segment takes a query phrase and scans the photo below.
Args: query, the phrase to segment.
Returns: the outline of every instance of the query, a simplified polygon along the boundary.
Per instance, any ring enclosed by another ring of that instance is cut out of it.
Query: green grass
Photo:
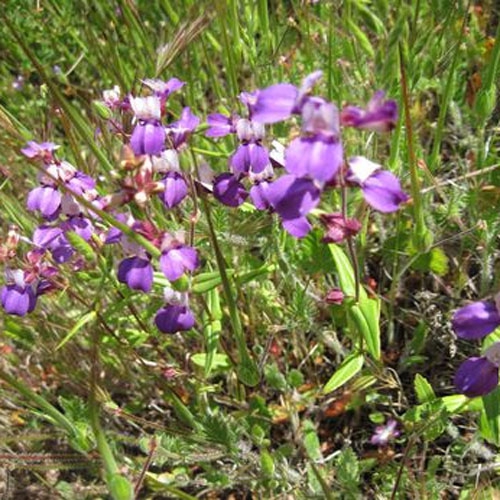
[[[35,312],[23,318],[1,316],[1,419],[5,430],[0,446],[0,461],[11,476],[11,497],[132,498],[134,488],[141,498],[285,498],[453,498],[489,498],[497,484],[498,391],[483,400],[454,396],[453,375],[460,362],[480,348],[455,338],[448,323],[452,313],[468,299],[478,300],[498,292],[498,210],[500,195],[497,83],[500,54],[499,13],[493,1],[484,2],[481,9],[450,0],[429,2],[261,0],[203,2],[61,1],[32,2],[8,0],[0,15],[0,224],[5,235],[12,224],[28,239],[41,220],[25,208],[27,192],[37,185],[37,169],[19,153],[28,139],[61,143],[61,156],[97,179],[102,194],[119,190],[121,141],[110,133],[92,103],[107,89],[119,84],[123,93],[140,94],[142,78],[179,78],[188,84],[167,102],[170,122],[188,105],[204,121],[209,112],[243,113],[237,94],[280,82],[298,84],[308,73],[321,68],[325,76],[314,91],[338,104],[365,104],[378,88],[400,103],[400,120],[390,135],[344,130],[345,156],[365,155],[397,174],[413,200],[393,216],[369,212],[355,195],[348,198],[347,211],[364,223],[354,251],[362,287],[359,302],[330,307],[323,298],[335,285],[354,290],[352,253],[344,246],[329,251],[318,228],[301,241],[284,233],[277,218],[245,208],[230,211],[202,193],[169,213],[155,200],[144,210],[132,205],[134,215],[146,214],[161,230],[187,230],[201,254],[202,265],[189,284],[198,324],[189,332],[169,337],[156,331],[152,318],[162,303],[162,281],[158,280],[151,295],[132,292],[116,280],[116,248],[80,244],[85,257],[82,269],[61,268],[60,289],[40,298]],[[183,169],[194,174],[206,161],[215,172],[224,172],[235,145],[232,139],[214,141],[198,131],[182,159]],[[389,418],[398,418],[401,436],[380,451],[368,442],[375,428]],[[268,128],[268,135],[285,143],[300,129],[298,121],[291,130],[281,123]],[[30,244],[22,241],[16,258],[5,265],[18,268]],[[333,194],[324,209],[338,210],[340,196]],[[19,74],[25,80],[21,90],[11,86]],[[31,454],[44,455],[38,462],[21,457]],[[77,458],[65,462],[65,453]]]

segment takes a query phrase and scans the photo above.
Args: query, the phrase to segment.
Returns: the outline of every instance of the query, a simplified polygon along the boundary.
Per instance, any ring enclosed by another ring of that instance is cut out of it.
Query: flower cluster
[[[34,310],[38,296],[58,287],[57,276],[61,265],[68,264],[78,271],[85,263],[72,242],[81,239],[95,247],[114,244],[121,249],[117,272],[118,281],[137,291],[149,294],[153,288],[155,266],[172,284],[199,268],[199,256],[191,241],[187,245],[182,232],[167,231],[156,226],[149,218],[147,208],[152,199],[159,198],[167,211],[176,208],[187,198],[196,182],[207,187],[182,169],[183,153],[200,120],[185,106],[176,121],[168,123],[167,116],[173,115],[167,108],[169,97],[184,86],[184,82],[174,78],[165,82],[155,79],[142,80],[144,93],[123,96],[118,86],[103,92],[102,100],[95,102],[95,108],[106,121],[106,128],[123,140],[121,171],[113,175],[120,183],[119,188],[106,193],[98,192],[93,178],[56,156],[57,145],[49,142],[30,142],[21,152],[39,166],[38,186],[28,194],[27,207],[44,220],[35,230],[31,240],[25,239],[31,246],[20,269],[9,265],[15,257],[19,238],[13,235],[1,248],[0,256],[6,263],[6,283],[0,292],[1,303],[7,313],[23,316]],[[332,188],[360,187],[367,203],[380,212],[394,212],[407,198],[396,177],[368,159],[357,156],[344,161],[341,126],[385,132],[392,128],[397,119],[397,107],[395,101],[385,100],[383,92],[377,92],[365,109],[349,105],[339,111],[336,105],[310,93],[322,74],[318,71],[306,77],[299,88],[285,82],[239,96],[245,113],[228,115],[216,113],[208,116],[206,136],[214,139],[233,135],[238,143],[236,149],[229,159],[229,171],[214,176],[211,190],[217,201],[236,208],[249,198],[257,209],[276,213],[289,233],[296,237],[303,237],[312,229],[307,215],[320,204],[322,194]],[[180,287],[173,285],[165,290],[163,307],[156,313],[155,322],[160,331],[171,333],[190,329],[194,324],[194,316],[188,305],[189,293],[174,291]],[[357,220],[347,218],[345,213],[322,214],[321,220],[328,229],[324,241],[338,242],[355,235],[361,227]],[[267,149],[265,126],[289,119],[293,116],[301,117],[301,131],[286,148],[277,141],[272,141],[272,150]],[[118,221],[113,227],[106,226],[102,210]]]
[[[118,280],[132,289],[149,293],[153,286],[154,268],[152,256],[133,238],[128,237],[115,227],[109,228],[89,206],[108,212],[119,222],[128,226],[131,232],[142,236],[158,249],[160,269],[169,281],[175,282],[186,273],[192,272],[199,266],[198,253],[194,248],[185,244],[182,233],[173,235],[157,228],[148,220],[137,220],[122,209],[131,202],[143,209],[153,196],[158,196],[168,210],[182,203],[189,193],[188,180],[181,170],[179,157],[200,120],[186,106],[177,121],[163,125],[168,96],[185,84],[175,78],[166,82],[158,80],[144,80],[144,85],[150,89],[150,95],[138,97],[128,95],[123,98],[118,87],[105,91],[99,104],[102,116],[108,121],[109,130],[129,140],[124,147],[122,165],[125,176],[121,181],[120,189],[102,196],[96,191],[96,181],[66,161],[56,158],[57,145],[49,142],[39,144],[31,140],[21,152],[31,160],[39,163],[38,185],[28,195],[27,208],[41,216],[44,222],[35,229],[31,240],[25,239],[31,246],[21,269],[10,269],[8,262],[15,260],[19,237],[15,231],[2,247],[1,259],[6,262],[6,283],[0,291],[1,304],[7,313],[22,316],[34,310],[38,296],[57,287],[58,266],[68,263],[75,269],[81,269],[83,261],[71,242],[71,233],[94,245],[120,243],[123,253],[117,272]],[[195,318],[189,309],[187,293],[180,294],[168,288],[165,293],[165,305],[158,312],[155,322],[161,331],[171,333],[192,328]],[[119,122],[130,122],[130,112],[132,116],[133,130],[129,136]]]
[[[27,208],[31,211],[39,213],[44,221],[34,230],[31,240],[27,240],[31,248],[26,254],[22,268],[12,269],[8,264],[15,258],[17,245],[20,240],[19,236],[11,247],[12,252],[3,258],[7,264],[5,272],[6,284],[1,290],[1,303],[7,313],[22,316],[33,311],[36,305],[38,297],[57,287],[55,279],[59,273],[58,266],[67,263],[78,269],[82,264],[82,259],[77,255],[70,241],[70,232],[88,242],[95,231],[94,223],[86,214],[78,200],[85,200],[90,203],[98,203],[98,194],[95,188],[95,180],[78,170],[68,162],[57,158],[55,152],[59,147],[49,142],[39,144],[31,140],[21,152],[29,159],[39,164],[38,186],[31,190],[27,199]],[[9,246],[9,238],[5,244]]]
[[[384,93],[378,91],[365,109],[347,105],[340,113],[336,105],[322,98],[311,95],[312,88],[321,77],[322,73],[318,71],[306,77],[300,88],[287,83],[277,84],[250,94],[244,93],[239,97],[247,109],[248,118],[215,114],[208,117],[209,128],[205,134],[210,137],[220,137],[232,133],[237,135],[240,144],[229,160],[230,172],[215,177],[213,190],[216,199],[229,206],[239,206],[249,196],[257,209],[270,211],[278,214],[286,230],[295,237],[304,237],[312,228],[307,216],[319,204],[322,193],[333,187],[360,187],[367,203],[376,210],[387,213],[397,210],[409,197],[401,189],[400,181],[391,173],[383,170],[381,166],[357,155],[344,162],[341,134],[341,125],[376,131],[387,131],[392,129],[397,119],[397,104],[393,101],[384,99]],[[288,119],[294,115],[301,116],[301,133],[287,147],[281,161],[277,159],[279,152],[269,153],[264,144],[264,126]],[[359,224],[339,213],[324,218],[329,234],[326,238],[330,241],[341,241],[344,234],[351,235],[359,230]],[[273,166],[283,166],[286,173],[274,179]],[[253,186],[247,193],[243,181],[248,178]]]
[[[487,348],[482,356],[469,358],[461,364],[456,373],[454,382],[458,391],[469,397],[481,396],[489,393],[497,387],[499,380],[500,356],[500,342],[495,342]],[[491,301],[480,301],[472,303],[456,311],[452,320],[452,326],[458,337],[470,340],[481,339],[494,332],[500,325],[500,294]]]

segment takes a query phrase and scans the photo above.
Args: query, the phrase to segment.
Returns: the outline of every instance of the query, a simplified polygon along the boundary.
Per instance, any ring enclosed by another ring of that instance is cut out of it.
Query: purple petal
[[[235,129],[231,118],[221,114],[217,113],[216,114],[212,114],[207,117],[207,123],[209,127],[205,133],[206,137],[222,137],[235,132]]]
[[[44,217],[51,217],[55,215],[61,204],[61,195],[57,189],[49,186],[41,186],[34,189],[29,193],[27,203],[27,208],[32,211],[39,210]]]
[[[163,182],[165,186],[165,190],[159,195],[166,207],[170,209],[180,204],[188,194],[188,188],[187,183],[182,174],[173,171],[167,173],[163,179]]]
[[[225,173],[216,177],[214,181],[213,193],[217,200],[228,206],[236,207],[242,204],[248,196],[248,194],[243,185],[239,182],[235,176],[229,173]]]
[[[342,163],[342,157],[343,153],[340,141],[324,141],[320,139],[312,138],[296,138],[288,147],[285,154],[285,167],[288,172],[299,177],[308,176],[321,182],[328,182],[334,179]]]
[[[455,376],[454,383],[459,392],[469,397],[481,396],[487,394],[496,388],[499,380],[498,373],[498,368],[484,357],[473,357],[462,363],[458,369]]]
[[[286,230],[289,233],[293,236],[297,238],[301,238],[305,236],[309,233],[312,228],[311,224],[309,222],[306,217],[303,217],[295,219],[282,219],[283,226]]]
[[[73,231],[86,241],[90,240],[94,231],[92,223],[87,219],[82,216],[76,216],[71,218],[63,224],[63,229],[66,231]]]
[[[376,172],[372,175],[363,183],[362,188],[364,197],[367,203],[375,209],[384,213],[389,213],[398,210],[401,204],[405,202],[409,199],[408,195],[401,189],[401,185],[399,179],[390,172],[381,170]]]
[[[292,115],[298,95],[298,89],[290,84],[284,83],[282,84],[276,84],[259,91],[256,98],[256,102],[253,107],[252,112],[252,119],[261,123],[273,123],[284,120]]]
[[[175,333],[179,331],[185,331],[189,330],[194,326],[195,322],[193,314],[189,308],[185,306],[172,305],[168,305],[158,311],[155,317],[155,323],[158,329],[164,333]]]
[[[270,182],[262,181],[252,186],[249,193],[252,201],[255,207],[259,210],[266,210],[271,206],[267,198],[267,189]]]
[[[0,294],[0,300],[5,311],[9,314],[20,316],[23,316],[33,311],[36,305],[36,296],[30,284],[29,286],[22,287],[15,285],[7,285],[2,288]]]
[[[141,290],[147,293],[151,290],[153,282],[153,268],[149,260],[138,257],[132,257],[123,260],[119,265],[117,276],[119,281],[128,285],[130,289]]]
[[[186,271],[194,271],[199,265],[197,252],[194,248],[187,246],[181,246],[177,248],[173,248],[163,253],[160,258],[160,268],[169,281],[175,281],[181,277]]]
[[[317,206],[320,200],[320,191],[315,185],[313,181],[305,178],[298,178],[292,175],[284,175],[268,185],[266,196],[270,204],[274,209],[283,219],[290,220],[298,219],[307,215],[311,210]]]
[[[77,171],[72,179],[71,179],[66,183],[67,187],[71,189],[74,193],[78,195],[82,195],[86,191],[94,189],[96,185],[96,181],[91,177],[83,172]]]
[[[161,153],[164,148],[166,133],[164,128],[161,124],[153,123],[146,123],[145,127],[143,149],[144,147],[144,154],[156,155]]]
[[[494,303],[489,301],[479,301],[468,305],[456,311],[452,320],[452,326],[458,337],[469,339],[479,339],[493,332],[496,328],[500,326],[500,315]]]
[[[397,103],[393,100],[384,100],[385,94],[383,91],[377,91],[365,110],[355,106],[346,106],[341,113],[341,121],[342,125],[381,132],[387,132],[394,128],[398,118],[398,108]]]
[[[164,128],[161,123],[153,122],[139,122],[134,129],[130,140],[130,144],[136,156],[147,154],[156,155],[161,153],[164,148],[166,133]]]
[[[63,235],[62,229],[58,227],[53,227],[45,225],[41,225],[35,230],[33,234],[33,243],[37,246],[42,248],[49,249],[53,247],[56,243],[59,238]]]

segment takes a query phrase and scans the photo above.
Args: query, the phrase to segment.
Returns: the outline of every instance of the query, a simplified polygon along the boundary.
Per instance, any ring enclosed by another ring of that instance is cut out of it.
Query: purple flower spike
[[[495,389],[498,384],[499,379],[497,366],[485,357],[474,357],[467,360],[461,364],[455,376],[454,383],[459,392],[469,397],[475,397],[485,395]]]
[[[27,204],[27,208],[32,211],[39,210],[44,218],[51,218],[55,216],[61,204],[61,195],[56,188],[49,186],[40,186],[33,189],[28,195]]]
[[[468,305],[455,312],[452,321],[452,326],[458,337],[469,339],[479,339],[493,332],[496,328],[500,326],[500,314],[494,302],[488,301],[479,301]]]
[[[168,249],[167,251],[163,252],[160,258],[160,268],[169,281],[173,282],[180,278],[187,270],[192,272],[197,268],[199,264],[197,251],[191,247],[182,245],[175,248]]]
[[[293,113],[296,106],[296,101],[299,95],[299,91],[294,85],[285,83],[276,84],[259,91],[256,97],[256,101],[252,107],[252,119],[260,123],[269,124],[278,122],[289,118]]]
[[[215,178],[214,181],[213,193],[217,200],[225,205],[233,207],[237,207],[245,201],[248,195],[242,183],[233,175],[229,173],[223,173]]]
[[[392,440],[399,436],[400,434],[399,430],[397,430],[397,421],[393,419],[389,419],[385,424],[381,426],[377,426],[373,435],[370,440],[371,444],[379,446],[386,446]]]
[[[147,293],[151,290],[153,282],[153,269],[150,260],[139,257],[132,257],[124,259],[119,265],[118,272],[117,274],[119,281],[128,285],[130,289],[141,290]]]
[[[166,174],[162,181],[165,186],[165,190],[159,195],[166,207],[170,209],[180,204],[188,194],[188,187],[186,181],[181,173],[172,171]]]
[[[210,114],[207,118],[207,123],[209,127],[205,133],[206,137],[223,137],[232,133],[236,132],[235,126],[231,118],[221,114],[216,113],[214,114]]]
[[[20,316],[24,316],[33,311],[36,305],[36,296],[31,285],[21,286],[13,284],[3,286],[0,293],[0,300],[5,311],[9,314]]]
[[[397,103],[393,100],[384,100],[385,94],[383,91],[377,91],[367,106],[366,110],[355,106],[346,106],[341,113],[341,121],[342,125],[381,132],[387,132],[394,128],[398,118],[398,110]]]
[[[130,140],[130,144],[135,155],[146,155],[144,154],[156,155],[160,154],[164,148],[166,133],[164,128],[160,122],[146,122],[140,121],[135,127]]]
[[[160,332],[172,334],[181,331],[187,331],[194,327],[195,321],[194,316],[190,309],[186,306],[178,305],[167,305],[158,311],[155,317],[155,323]]]
[[[342,146],[340,141],[325,141],[314,138],[296,138],[288,147],[285,154],[285,167],[288,172],[296,176],[301,177],[307,176],[321,182],[327,182],[333,180],[338,172],[342,162]]]

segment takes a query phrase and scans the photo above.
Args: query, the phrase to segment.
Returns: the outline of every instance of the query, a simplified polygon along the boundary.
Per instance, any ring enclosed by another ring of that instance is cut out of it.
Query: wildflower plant
[[[476,486],[493,481],[490,445],[500,443],[498,408],[500,310],[497,297],[469,303],[449,313],[460,297],[483,296],[498,283],[493,252],[497,235],[495,151],[491,127],[500,44],[487,38],[486,22],[492,17],[471,6],[400,6],[321,2],[232,2],[136,5],[130,2],[85,2],[83,18],[69,2],[47,2],[34,11],[11,5],[2,13],[2,37],[16,49],[7,49],[0,87],[0,162],[2,201],[0,249],[2,326],[0,380],[6,403],[0,417],[10,423],[2,461],[29,465],[29,479],[38,482],[37,464],[61,460],[57,476],[43,479],[52,496],[105,495],[121,500],[154,495],[180,498],[241,496],[311,498],[409,497],[454,495],[477,477]],[[22,470],[8,465],[17,497],[29,493]],[[491,464],[473,475],[469,469],[481,440],[482,460]],[[29,441],[31,433],[42,436],[40,445]],[[481,413],[476,433],[472,418]]]

